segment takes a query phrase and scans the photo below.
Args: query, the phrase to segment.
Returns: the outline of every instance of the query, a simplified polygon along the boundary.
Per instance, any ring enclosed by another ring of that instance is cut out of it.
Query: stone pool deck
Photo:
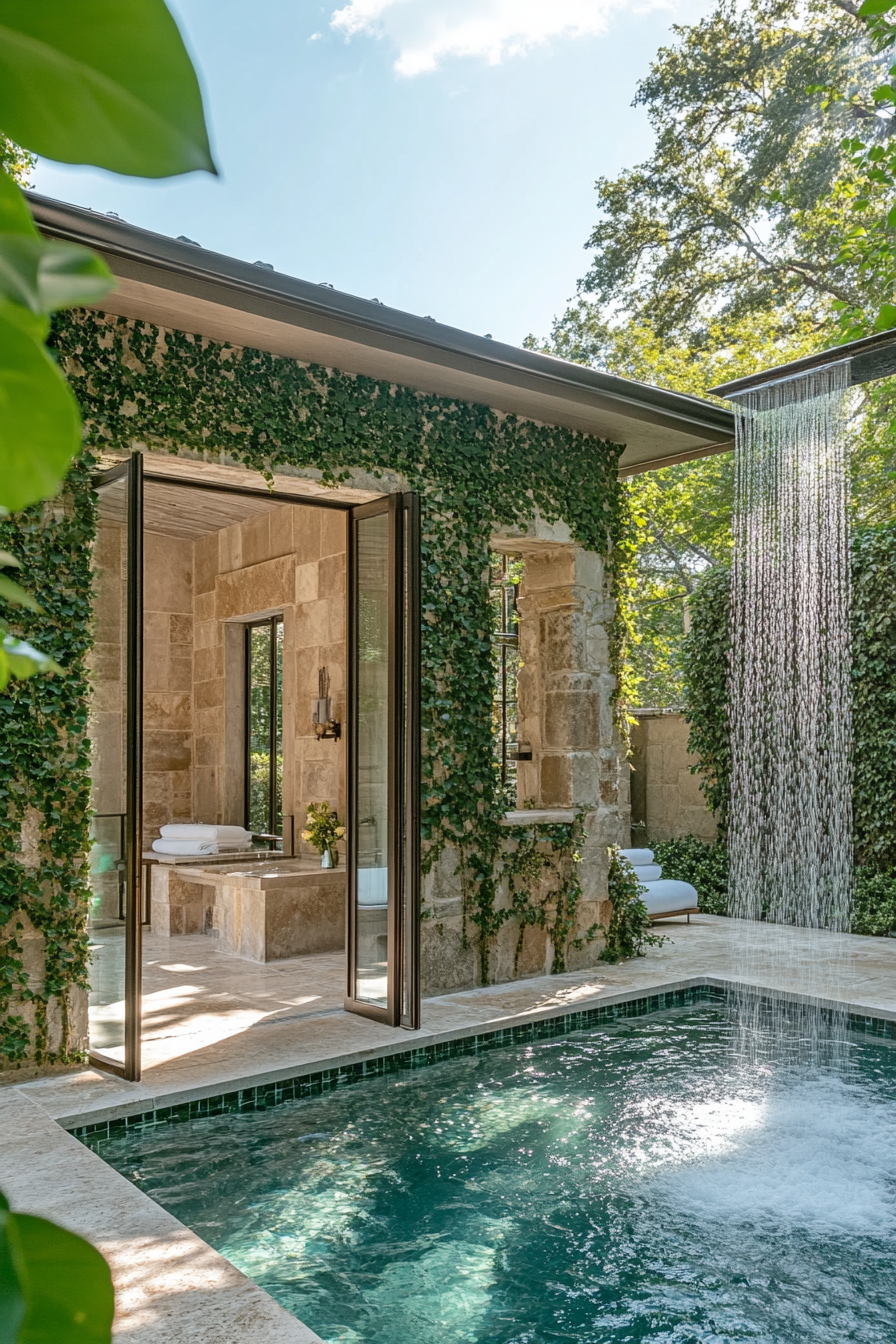
[[[144,1080],[133,1085],[90,1068],[18,1084],[12,1074],[0,1090],[0,1185],[16,1208],[53,1218],[94,1241],[111,1262],[118,1289],[117,1337],[139,1344],[306,1344],[318,1338],[174,1218],[66,1132],[66,1128],[122,1117],[382,1056],[667,990],[705,984],[749,983],[784,994],[846,1004],[859,1013],[896,1020],[896,941],[754,924],[702,915],[657,926],[671,941],[636,960],[553,977],[542,977],[425,1000],[418,1033],[386,1028],[342,1011],[343,957],[329,954],[264,965],[224,956],[203,936],[147,941],[145,952],[146,1042]]]

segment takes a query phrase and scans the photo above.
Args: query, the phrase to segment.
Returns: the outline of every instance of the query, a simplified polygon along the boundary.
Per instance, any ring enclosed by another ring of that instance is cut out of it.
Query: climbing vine
[[[668,939],[652,932],[651,920],[643,900],[641,886],[633,868],[614,846],[610,851],[608,892],[611,903],[611,917],[606,931],[606,943],[600,954],[600,959],[611,963],[637,956],[643,956],[645,947],[662,945]]]
[[[538,424],[468,403],[116,317],[77,310],[56,316],[52,342],[80,402],[89,452],[166,451],[234,462],[266,474],[293,467],[333,485],[360,473],[419,491],[422,511],[423,857],[428,869],[448,845],[460,851],[468,918],[477,930],[481,965],[487,978],[488,951],[502,915],[494,906],[507,861],[499,857],[507,837],[495,784],[491,736],[492,663],[490,654],[489,541],[496,526],[520,527],[537,512],[547,521],[565,520],[576,542],[606,557],[608,592],[620,589],[633,546],[623,490],[617,480],[618,446],[571,430]],[[44,1000],[86,980],[84,927],[87,776],[85,655],[89,645],[89,548],[95,524],[85,461],[73,471],[65,515],[15,521],[5,543],[22,557],[26,579],[54,620],[55,643],[47,643],[45,617],[39,618],[43,647],[66,668],[66,676],[22,683],[0,705],[0,743],[7,791],[5,912],[22,910],[49,935]],[[29,805],[45,816],[46,865],[32,878],[16,858],[21,815]],[[521,919],[549,926],[545,901],[522,902],[534,858],[515,858],[507,870]],[[35,992],[25,987],[19,939],[8,939],[0,967],[7,1004]],[[574,927],[565,925],[577,902],[575,883],[564,881],[556,915],[550,916],[559,966]],[[10,1058],[22,1057],[26,1032],[10,1018],[0,1047]],[[565,829],[556,827],[551,838],[559,867],[572,871]],[[622,614],[610,632],[617,667],[621,665],[626,633]],[[11,626],[26,636],[35,622],[16,613]]]
[[[0,876],[0,1047],[7,1060],[66,1061],[78,1055],[69,1036],[69,991],[87,986],[87,949],[85,909],[89,803],[86,656],[90,643],[91,606],[90,551],[96,515],[89,485],[90,458],[86,455],[70,474],[66,496],[52,505],[40,505],[0,525],[0,546],[18,556],[28,583],[44,608],[40,614],[12,608],[7,615],[15,635],[34,640],[65,669],[65,674],[10,682],[0,701],[0,812],[4,834]],[[43,938],[43,973],[26,973],[25,940],[36,933]],[[51,1048],[47,1006],[54,1002],[58,1030]]]

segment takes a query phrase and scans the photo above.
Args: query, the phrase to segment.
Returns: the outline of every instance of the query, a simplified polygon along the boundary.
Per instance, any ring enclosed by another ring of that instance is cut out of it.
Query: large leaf
[[[48,158],[71,163],[87,163],[125,174],[157,178],[202,169],[215,173],[206,130],[198,81],[176,25],[163,0],[4,0],[0,9],[0,127],[18,144]]]
[[[115,284],[112,275],[104,260],[88,249],[76,244],[44,241],[35,227],[21,190],[5,172],[0,171],[0,297],[25,306],[35,313],[48,312],[67,306],[95,302]]]
[[[20,606],[37,613],[42,613],[42,609],[33,596],[26,591],[23,587],[4,575],[0,574],[0,599],[14,605]]]
[[[858,12],[860,18],[868,18],[888,12],[896,6],[896,0],[865,0]]]
[[[0,304],[0,503],[11,512],[58,493],[67,468],[80,447],[80,419],[76,401],[64,377],[40,341],[40,333],[23,325],[22,317],[36,324],[40,320],[12,303]]]
[[[21,1261],[17,1236],[12,1232],[13,1216],[9,1212],[8,1202],[0,1192],[0,1344],[17,1344],[20,1327],[24,1317],[26,1307],[25,1296],[19,1273]]]
[[[4,690],[11,677],[22,680],[38,674],[55,673],[64,674],[64,670],[51,658],[27,642],[19,639],[5,631],[0,638],[0,691]],[[0,623],[0,629],[5,629],[5,623]]]
[[[100,1253],[85,1240],[42,1218],[17,1213],[13,1216],[20,1252],[21,1273],[27,1305],[17,1344],[109,1344],[114,1310],[114,1297],[109,1267]]]

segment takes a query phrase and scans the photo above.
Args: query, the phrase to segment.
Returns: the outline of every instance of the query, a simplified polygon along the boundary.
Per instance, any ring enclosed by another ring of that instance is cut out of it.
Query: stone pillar
[[[612,698],[616,683],[609,661],[609,630],[616,608],[608,593],[603,559],[572,544],[526,548],[524,576],[519,591],[521,670],[519,681],[520,742],[532,746],[532,761],[518,763],[519,804],[549,809],[585,809],[586,840],[581,872],[584,896],[579,919],[580,931],[606,919],[607,845],[624,843],[628,830],[627,770],[622,768],[620,736],[614,722]],[[600,944],[572,955],[572,964],[587,964],[600,948]]]

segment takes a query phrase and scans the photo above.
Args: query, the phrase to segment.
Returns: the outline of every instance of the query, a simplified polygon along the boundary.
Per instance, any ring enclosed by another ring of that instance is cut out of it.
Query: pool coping
[[[850,1031],[896,1041],[896,1011],[830,998],[783,990],[722,976],[698,975],[645,989],[633,987],[599,995],[573,1007],[559,1009],[556,1004],[514,1015],[503,1025],[466,1024],[436,1032],[410,1032],[407,1046],[397,1047],[395,1042],[238,1078],[216,1081],[195,1089],[184,1088],[149,1099],[145,1096],[55,1118],[56,1124],[90,1147],[90,1140],[139,1128],[146,1128],[231,1112],[265,1109],[395,1071],[417,1069],[445,1060],[503,1046],[549,1039],[582,1030],[702,1002],[722,1002],[738,991],[766,999],[815,1007],[826,1012],[847,1013]]]

